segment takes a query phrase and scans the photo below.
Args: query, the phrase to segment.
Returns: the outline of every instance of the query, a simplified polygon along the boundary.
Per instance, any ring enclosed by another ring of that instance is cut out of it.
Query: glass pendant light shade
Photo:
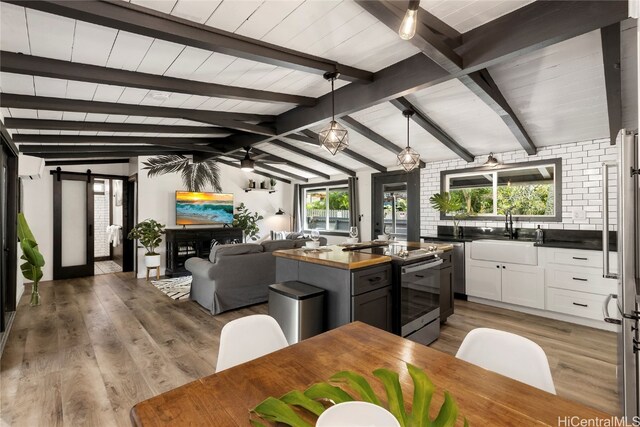
[[[348,132],[344,127],[335,121],[335,105],[334,82],[340,74],[336,72],[326,72],[323,77],[327,80],[331,82],[332,108],[332,120],[319,132],[318,136],[321,146],[328,150],[333,155],[334,155],[348,147],[349,143]]]
[[[409,142],[409,133],[410,117],[415,113],[411,110],[404,110],[402,114],[407,118],[407,144],[406,148],[401,151],[397,156],[398,161],[398,165],[402,166],[405,170],[405,171],[409,172],[419,166],[420,160],[420,155],[417,151],[410,147]]]
[[[333,155],[335,155],[349,146],[348,132],[344,127],[334,120],[333,120],[319,132],[319,140],[322,146],[326,149]]]
[[[411,0],[409,4],[407,11],[403,19],[398,32],[400,37],[405,40],[409,40],[415,36],[417,25],[417,17],[419,5],[419,1]]]

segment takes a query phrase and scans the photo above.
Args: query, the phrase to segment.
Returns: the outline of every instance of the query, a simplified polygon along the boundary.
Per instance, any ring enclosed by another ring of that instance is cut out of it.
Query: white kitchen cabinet
[[[500,301],[502,297],[501,275],[502,275],[500,264],[495,262],[479,261],[469,259],[466,264],[467,268],[466,275],[466,295]]]
[[[468,262],[467,277],[467,295],[482,298],[530,307],[544,309],[545,296],[544,283],[544,270],[536,266],[472,260]]]

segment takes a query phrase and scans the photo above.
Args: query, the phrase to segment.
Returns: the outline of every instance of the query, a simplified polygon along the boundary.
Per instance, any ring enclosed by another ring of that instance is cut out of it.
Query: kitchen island
[[[294,280],[310,284],[327,291],[325,316],[327,329],[333,329],[342,325],[358,320],[388,331],[398,331],[398,325],[393,325],[398,317],[399,303],[394,301],[394,293],[392,267],[392,257],[385,254],[383,249],[378,253],[369,253],[346,250],[341,246],[324,247],[318,252],[312,252],[301,249],[283,250],[272,252],[276,258],[276,280],[280,282]],[[429,249],[430,245],[412,242],[389,242],[394,246],[401,245]],[[439,253],[453,249],[451,245],[438,245],[435,249]]]

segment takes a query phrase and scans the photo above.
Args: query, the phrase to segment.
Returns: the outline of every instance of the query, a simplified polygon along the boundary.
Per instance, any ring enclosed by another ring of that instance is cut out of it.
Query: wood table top
[[[565,399],[478,367],[441,352],[362,323],[354,322],[241,365],[201,379],[137,404],[131,411],[131,419],[137,426],[186,425],[233,426],[250,426],[249,411],[269,396],[279,397],[292,390],[303,390],[315,382],[325,381],[337,371],[350,370],[360,373],[369,381],[377,395],[384,401],[386,395],[380,382],[371,374],[375,369],[383,367],[399,373],[407,410],[411,406],[412,381],[404,364],[409,363],[424,369],[436,387],[431,409],[431,418],[435,416],[443,400],[443,391],[449,391],[459,406],[458,425],[462,425],[463,416],[467,418],[471,426],[558,426],[560,418],[576,416],[584,419],[611,418],[608,414]]]
[[[316,252],[299,249],[279,250],[273,252],[274,256],[323,265],[343,269],[357,269],[376,265],[386,263],[391,261],[391,257],[383,255],[363,253],[356,251],[345,251],[343,246],[333,245],[322,247],[331,251],[324,251]],[[413,246],[427,247],[434,244],[428,244],[417,242],[392,242],[392,244],[409,244]],[[438,249],[443,251],[452,249],[452,246],[448,244],[438,244]],[[372,242],[363,242],[367,244]]]

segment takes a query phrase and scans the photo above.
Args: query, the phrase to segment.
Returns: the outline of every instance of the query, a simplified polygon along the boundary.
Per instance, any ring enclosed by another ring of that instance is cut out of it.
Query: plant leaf
[[[301,407],[318,416],[325,410],[324,406],[320,403],[316,401],[310,399],[306,396],[300,391],[294,390],[282,396],[280,400],[287,404]]]
[[[26,238],[31,240],[36,242],[36,240],[29,227],[25,216],[22,212],[18,214],[17,223],[17,234],[20,241]]]
[[[433,384],[424,371],[411,364],[407,363],[407,368],[414,384],[414,389],[411,418],[411,427],[427,427],[431,425],[431,422],[429,418],[429,410],[432,398],[435,388]]]
[[[221,190],[221,186],[219,180],[219,171],[217,163],[214,161],[209,160],[202,162],[189,164],[182,169],[182,176],[183,182],[189,191],[203,191],[207,186],[207,184],[211,185],[215,191],[220,192]]]
[[[151,178],[152,177],[180,171],[189,165],[189,159],[181,155],[161,155],[148,158],[146,162],[143,162],[144,169],[148,170],[147,176]]]
[[[445,391],[444,394],[444,402],[436,418],[433,422],[433,427],[451,427],[455,426],[456,421],[458,413],[458,408],[455,402],[449,393]]]
[[[273,397],[268,397],[252,410],[263,418],[275,422],[280,422],[288,425],[292,427],[312,427],[311,425],[303,420],[285,403]]]
[[[399,374],[383,368],[373,371],[374,376],[380,379],[384,385],[387,396],[389,410],[396,418],[402,427],[406,427],[408,425],[407,420],[407,416],[404,404],[403,396],[399,381]]]
[[[342,371],[337,373],[330,378],[331,382],[345,383],[353,390],[357,392],[364,401],[381,406],[380,402],[370,385],[364,377],[351,371]]]
[[[304,395],[309,398],[315,400],[329,400],[336,404],[355,400],[353,398],[353,397],[340,388],[323,382],[314,384],[304,391]]]
[[[464,423],[463,427],[469,427],[469,423],[466,417],[464,419]]]
[[[252,426],[257,427],[267,427],[266,425],[256,420],[252,419],[250,419],[250,422]]]

